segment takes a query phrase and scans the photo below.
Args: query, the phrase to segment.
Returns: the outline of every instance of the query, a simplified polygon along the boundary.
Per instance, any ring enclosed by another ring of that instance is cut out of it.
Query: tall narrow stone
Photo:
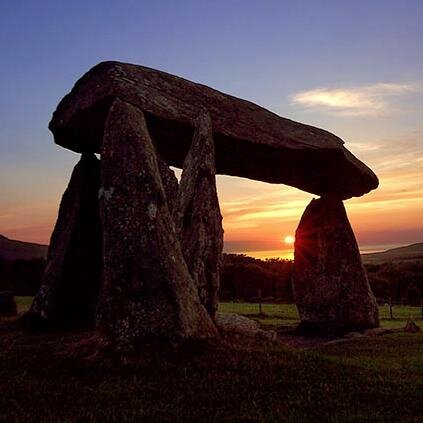
[[[170,340],[178,340],[186,338],[203,338],[215,336],[217,332],[216,327],[201,304],[192,279],[185,263],[175,231],[174,223],[169,210],[155,152],[142,111],[116,98],[111,108],[106,122],[102,150],[102,186],[100,190],[100,210],[103,227],[104,243],[104,268],[102,289],[98,311],[98,322],[112,340],[121,345],[130,346],[150,338]]]
[[[202,112],[196,122],[196,127],[192,143],[184,164],[178,194],[177,204],[174,214],[177,233],[180,239],[182,251],[189,270],[197,287],[200,299],[210,315],[214,318],[218,304],[218,293],[221,267],[222,263],[223,237],[222,219],[217,195],[215,173],[215,155],[210,116],[207,112]]]
[[[294,297],[300,314],[302,327],[330,331],[358,330],[378,326],[378,310],[376,301],[371,291],[354,234],[348,220],[344,206],[341,200],[334,198],[327,197],[312,200],[304,212],[296,232],[293,286]]]
[[[102,265],[102,237],[97,195],[100,184],[100,162],[93,154],[85,153],[74,169],[68,186],[64,194],[60,205],[58,217],[50,242],[46,267],[41,287],[34,300],[28,316],[36,316],[47,325],[60,328],[65,327],[74,327],[94,323],[95,317],[95,311],[101,279]]]
[[[165,161],[158,156],[156,156],[159,170],[169,209],[170,213],[172,214],[176,206],[177,199],[178,195],[179,184],[174,172],[167,164]]]

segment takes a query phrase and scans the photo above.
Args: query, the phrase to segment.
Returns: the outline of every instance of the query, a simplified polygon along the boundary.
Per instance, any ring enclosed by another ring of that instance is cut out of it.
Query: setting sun
[[[289,235],[287,236],[285,236],[284,241],[284,243],[289,244],[293,244],[295,242],[295,238],[293,236]]]

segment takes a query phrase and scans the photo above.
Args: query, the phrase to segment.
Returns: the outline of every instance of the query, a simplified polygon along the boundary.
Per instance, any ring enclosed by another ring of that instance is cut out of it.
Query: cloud
[[[376,144],[353,143],[349,144],[353,152],[359,153],[375,172],[385,175],[399,172],[403,175],[419,173],[421,175],[423,172],[423,130],[410,130],[402,134],[378,140]]]
[[[298,92],[291,96],[292,103],[312,109],[319,109],[340,114],[357,116],[362,115],[385,115],[389,109],[389,97],[419,92],[423,90],[423,86],[418,84],[377,83],[372,85],[349,88],[320,88]]]

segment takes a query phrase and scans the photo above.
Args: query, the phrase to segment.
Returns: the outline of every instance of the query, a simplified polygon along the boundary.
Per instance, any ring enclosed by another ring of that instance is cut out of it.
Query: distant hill
[[[15,260],[19,259],[28,260],[36,258],[46,258],[47,256],[48,245],[38,244],[15,240],[12,240],[0,234],[0,258],[7,260]],[[423,260],[423,242],[387,250],[382,252],[362,254],[362,259],[365,264],[376,264],[388,262]]]
[[[362,254],[362,258],[364,263],[369,264],[376,264],[386,262],[391,262],[417,260],[423,260],[423,242],[401,247],[392,249],[382,252],[366,254]]]
[[[12,240],[0,234],[0,257],[6,260],[15,260],[20,259],[27,260],[37,258],[46,258],[48,246],[40,244],[24,242],[22,241]]]

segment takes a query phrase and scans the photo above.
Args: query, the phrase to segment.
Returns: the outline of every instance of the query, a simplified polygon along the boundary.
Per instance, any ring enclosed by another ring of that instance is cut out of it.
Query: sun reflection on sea
[[[251,257],[264,260],[264,259],[271,258],[277,258],[289,260],[293,260],[294,256],[294,253],[292,249],[288,249],[290,250],[272,250],[254,251],[250,251],[243,253]]]
[[[244,254],[251,257],[264,260],[264,259],[275,258],[290,260],[294,260],[294,248],[292,244],[292,248],[284,249],[260,250],[256,251],[230,252],[227,253]],[[359,248],[361,254],[380,252],[385,251],[392,248],[396,248],[402,246],[402,244],[385,244],[383,245],[371,245],[363,246]]]

